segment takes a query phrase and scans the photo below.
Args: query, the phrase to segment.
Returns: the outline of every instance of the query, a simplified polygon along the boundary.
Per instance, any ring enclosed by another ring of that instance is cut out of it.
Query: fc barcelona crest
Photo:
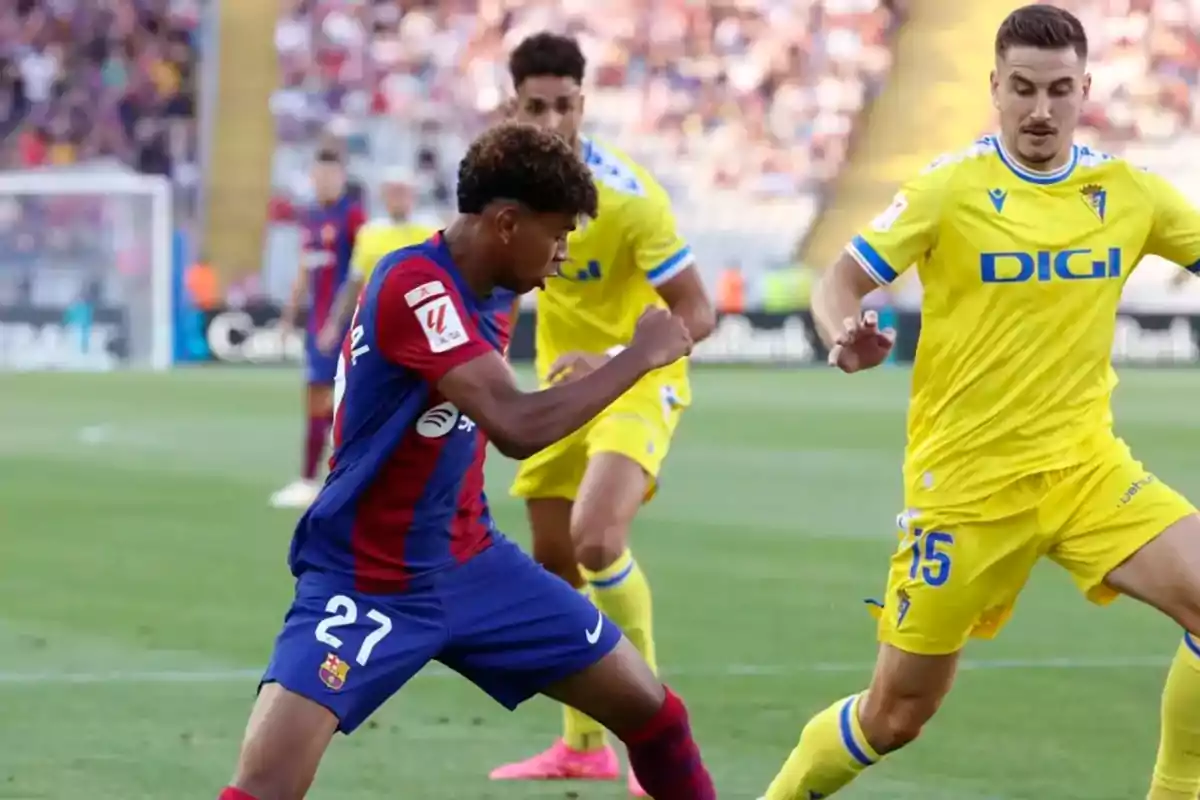
[[[1107,191],[1100,186],[1095,184],[1088,184],[1081,188],[1081,197],[1101,222],[1104,222],[1106,213]]]
[[[325,246],[331,246],[335,243],[337,236],[337,227],[331,224],[327,224],[322,227],[321,236]]]
[[[329,653],[319,670],[319,676],[322,681],[330,690],[337,691],[343,687],[350,669],[350,665],[343,661],[335,654]]]

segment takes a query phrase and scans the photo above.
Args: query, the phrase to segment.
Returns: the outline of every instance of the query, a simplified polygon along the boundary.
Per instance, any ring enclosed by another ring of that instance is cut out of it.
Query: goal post
[[[165,177],[132,172],[122,167],[106,166],[0,172],[0,369],[65,369],[102,370],[128,367],[164,370],[172,366],[174,329],[174,225],[171,183]]]

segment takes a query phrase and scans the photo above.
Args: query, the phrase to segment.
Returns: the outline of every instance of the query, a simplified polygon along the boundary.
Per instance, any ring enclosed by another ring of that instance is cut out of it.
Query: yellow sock
[[[657,673],[657,665],[652,626],[652,598],[648,581],[627,548],[611,565],[597,572],[581,568],[581,572],[593,589],[593,601],[602,612],[621,628],[625,635],[638,650],[653,670]]]
[[[1170,668],[1162,696],[1160,745],[1147,800],[1195,800],[1200,793],[1200,639],[1186,633]]]
[[[880,757],[865,739],[858,716],[859,694],[839,701],[812,718],[802,732],[799,742],[770,786],[763,800],[816,800],[830,796],[849,783],[867,767],[878,761]]]
[[[602,749],[606,744],[606,733],[603,726],[583,713],[569,706],[564,706],[564,729],[563,740],[572,749],[578,751],[593,751]],[[590,583],[585,585],[579,591],[586,597],[594,602]]]

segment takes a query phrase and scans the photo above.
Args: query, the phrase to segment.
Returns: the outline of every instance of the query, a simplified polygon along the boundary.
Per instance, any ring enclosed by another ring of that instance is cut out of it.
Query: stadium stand
[[[0,4],[0,168],[7,170],[38,168],[98,168],[108,164],[171,177],[176,190],[176,217],[185,227],[196,208],[201,181],[198,165],[197,74],[198,23],[203,0],[114,0],[102,4],[85,0],[11,0]],[[0,254],[9,266],[0,277],[0,295],[10,299],[44,292],[74,294],[77,280],[56,278],[56,264],[63,262],[73,274],[79,264],[109,259],[112,249],[100,233],[106,225],[103,197],[0,197]],[[36,280],[30,262],[38,260]]]
[[[890,36],[898,16],[882,0],[748,0],[705,3],[611,0],[600,14],[586,1],[497,0],[493,2],[354,3],[343,0],[299,0],[282,15],[275,35],[284,83],[272,100],[281,139],[274,166],[276,224],[267,237],[271,291],[280,291],[294,268],[295,232],[287,230],[291,204],[308,196],[306,166],[315,141],[330,136],[342,139],[360,176],[370,163],[401,163],[423,177],[427,205],[444,210],[452,185],[452,171],[469,137],[492,118],[509,90],[505,55],[527,34],[546,27],[578,35],[590,61],[589,132],[618,144],[653,171],[672,193],[683,225],[711,278],[735,259],[751,272],[786,262],[819,208],[825,189],[844,161],[860,113],[885,78],[891,65]]]
[[[111,158],[144,172],[172,176],[182,189],[191,189],[198,184],[195,63],[199,0],[124,0],[103,4],[75,0],[57,3],[24,1],[0,4],[0,165],[8,169],[74,164]]]

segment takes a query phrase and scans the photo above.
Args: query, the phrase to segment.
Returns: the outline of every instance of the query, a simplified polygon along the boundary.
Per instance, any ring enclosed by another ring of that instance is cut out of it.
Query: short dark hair
[[[326,147],[318,150],[315,158],[316,162],[321,163],[342,164],[342,158],[340,153],[336,149]]]
[[[567,141],[556,133],[525,123],[505,122],[486,131],[473,142],[459,165],[457,193],[458,212],[466,214],[479,214],[492,202],[498,200],[516,201],[536,212],[596,216],[598,203],[597,191],[590,171]]]
[[[547,32],[543,32],[526,37],[509,56],[509,70],[515,87],[519,88],[525,80],[532,77],[547,76],[573,79],[577,83],[582,84],[586,66],[586,60],[577,41],[570,37]]]
[[[1004,56],[1010,48],[1021,46],[1052,50],[1073,49],[1082,60],[1088,56],[1088,41],[1085,29],[1079,19],[1071,12],[1053,5],[1031,4],[1014,10],[1003,22],[997,32],[995,40],[995,55]]]

